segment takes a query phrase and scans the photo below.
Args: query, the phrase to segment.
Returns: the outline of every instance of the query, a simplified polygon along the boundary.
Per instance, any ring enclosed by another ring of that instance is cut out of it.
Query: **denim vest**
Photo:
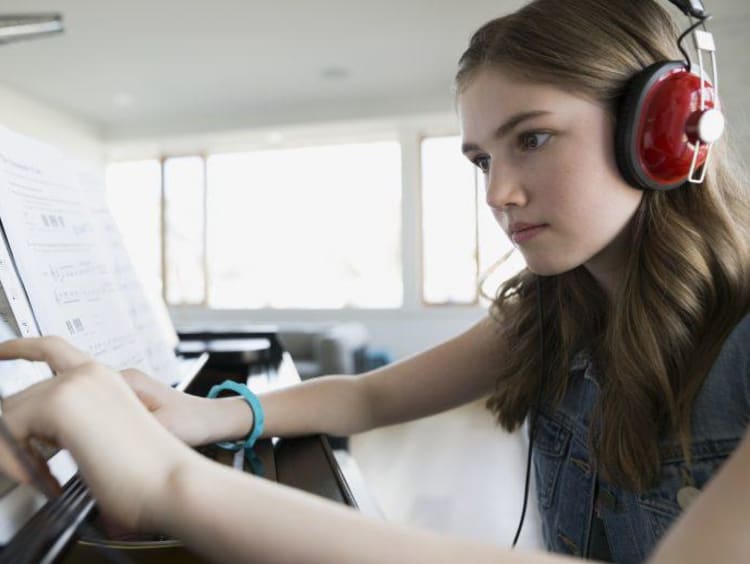
[[[738,444],[750,420],[750,315],[747,315],[734,329],[725,342],[695,402],[692,414],[692,465],[688,468],[678,444],[663,444],[661,478],[659,485],[643,493],[634,493],[607,483],[597,474],[588,445],[589,419],[599,391],[596,368],[585,353],[577,355],[572,364],[569,390],[557,409],[540,409],[534,446],[534,465],[538,502],[544,539],[549,551],[586,557],[592,520],[595,484],[599,479],[598,513],[603,521],[613,560],[622,563],[633,563],[645,560],[663,534],[680,515],[690,493],[702,489]]]

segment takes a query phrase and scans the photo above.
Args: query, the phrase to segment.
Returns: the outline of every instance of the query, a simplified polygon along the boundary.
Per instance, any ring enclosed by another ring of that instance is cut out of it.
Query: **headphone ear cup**
[[[615,151],[616,161],[621,174],[628,183],[638,188],[664,190],[681,186],[687,179],[687,173],[683,179],[666,184],[655,179],[643,166],[642,154],[638,137],[645,106],[649,101],[650,95],[654,85],[658,84],[671,73],[681,69],[686,73],[683,63],[670,61],[655,63],[633,76],[627,84],[619,103],[615,135]]]

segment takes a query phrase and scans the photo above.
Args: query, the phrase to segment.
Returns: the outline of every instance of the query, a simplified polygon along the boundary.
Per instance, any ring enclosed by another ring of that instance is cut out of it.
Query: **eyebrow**
[[[536,117],[549,114],[552,112],[541,110],[537,110],[533,111],[521,112],[514,115],[496,129],[493,138],[498,139],[504,137],[516,127],[523,122]],[[480,150],[480,147],[476,144],[471,142],[462,144],[462,152],[465,153],[472,151]]]

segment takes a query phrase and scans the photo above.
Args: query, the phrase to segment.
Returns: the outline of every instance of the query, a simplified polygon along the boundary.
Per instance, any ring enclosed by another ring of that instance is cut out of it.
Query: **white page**
[[[105,258],[117,284],[117,289],[125,303],[136,332],[143,344],[153,376],[163,375],[162,379],[169,382],[178,381],[180,372],[174,351],[177,341],[177,336],[166,309],[161,301],[162,310],[158,309],[159,305],[149,298],[138,276],[126,249],[120,232],[106,202],[105,191],[105,184],[103,176],[83,163],[70,161],[70,167],[74,172],[81,190],[83,198],[91,213],[95,232],[99,234],[101,242],[106,250]]]
[[[109,263],[102,250],[103,244],[74,175],[59,152],[49,146],[5,130],[0,130],[0,216],[14,260],[42,334],[63,336],[98,360],[117,369],[136,367],[168,382],[174,375],[156,372],[149,364],[149,356],[121,297]]]

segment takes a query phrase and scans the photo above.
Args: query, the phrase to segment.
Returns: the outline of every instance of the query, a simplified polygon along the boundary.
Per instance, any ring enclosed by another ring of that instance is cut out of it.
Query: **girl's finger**
[[[43,337],[14,339],[0,343],[0,360],[23,359],[31,361],[37,361],[46,362],[54,372],[61,372],[88,362],[92,360],[90,356],[72,345],[62,338],[55,336],[47,336]]]

